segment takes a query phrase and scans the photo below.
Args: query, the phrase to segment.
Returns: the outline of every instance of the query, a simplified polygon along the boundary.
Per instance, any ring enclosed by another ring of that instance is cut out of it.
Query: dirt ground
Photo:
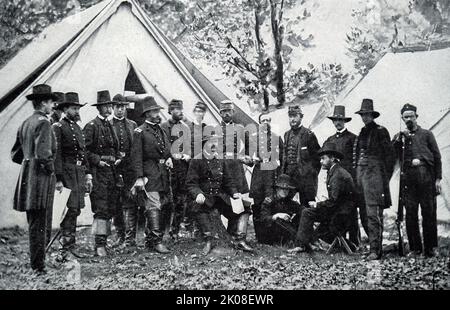
[[[176,243],[168,241],[173,253],[165,256],[148,251],[141,246],[131,253],[124,253],[117,250],[111,252],[111,256],[105,259],[93,256],[93,239],[88,228],[79,228],[77,241],[79,251],[91,256],[64,263],[56,263],[58,241],[47,256],[47,276],[37,276],[29,270],[28,233],[18,228],[0,229],[0,289],[236,289],[240,290],[245,289],[450,289],[450,271],[447,267],[450,239],[440,239],[440,256],[431,259],[417,258],[400,258],[394,253],[387,253],[382,261],[374,262],[365,262],[360,255],[350,256],[338,253],[327,256],[324,252],[317,252],[311,255],[305,253],[289,254],[286,247],[259,245],[250,240],[256,250],[256,254],[249,254],[231,249],[205,257],[200,254],[202,245],[199,239],[183,238]],[[139,235],[139,244],[142,244],[142,230]]]

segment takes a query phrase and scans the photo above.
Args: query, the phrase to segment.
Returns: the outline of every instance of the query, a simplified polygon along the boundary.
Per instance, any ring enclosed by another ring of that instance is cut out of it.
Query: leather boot
[[[247,252],[254,252],[253,248],[249,246],[246,242],[247,230],[248,224],[249,214],[245,213],[240,215],[237,222],[236,239],[236,244],[237,248]]]
[[[170,252],[166,246],[162,242],[163,233],[162,233],[160,224],[161,218],[161,211],[157,209],[153,209],[146,211],[147,221],[147,225],[145,233],[145,241],[146,247],[152,248],[156,251],[162,254],[166,254]]]
[[[110,233],[111,229],[110,224],[111,224],[109,220],[95,218],[92,227],[92,232],[95,236],[95,249],[96,255],[101,256],[99,257],[107,256],[106,246],[107,242],[107,238]]]
[[[125,232],[125,241],[124,245],[127,246],[135,246],[136,244],[137,222],[137,210],[132,208],[128,209],[124,209]]]

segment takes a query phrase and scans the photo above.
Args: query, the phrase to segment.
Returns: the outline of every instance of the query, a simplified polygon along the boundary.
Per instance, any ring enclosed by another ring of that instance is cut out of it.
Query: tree
[[[386,0],[369,0],[364,6],[353,11],[354,25],[351,30],[347,35],[347,39],[349,54],[355,59],[355,67],[360,75],[365,75],[378,61],[385,53],[392,49],[410,46],[430,46],[438,42],[447,41],[450,39],[450,1],[446,0],[384,1]]]

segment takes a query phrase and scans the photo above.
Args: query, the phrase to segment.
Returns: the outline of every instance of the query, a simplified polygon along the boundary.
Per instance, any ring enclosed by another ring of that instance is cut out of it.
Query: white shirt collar
[[[121,121],[125,119],[125,117],[119,118],[118,117],[114,115],[113,118],[117,120]]]
[[[341,133],[341,134],[347,130],[347,128],[343,128],[343,129],[339,131],[338,129],[337,132],[337,133]]]
[[[160,124],[153,123],[147,120],[145,122],[153,126],[158,125]]]

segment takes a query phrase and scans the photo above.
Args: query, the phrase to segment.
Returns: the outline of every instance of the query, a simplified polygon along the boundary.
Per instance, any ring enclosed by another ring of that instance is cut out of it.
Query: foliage
[[[324,92],[329,93],[330,89],[320,89],[327,86],[326,75],[320,73],[324,69],[308,68],[291,68],[291,55],[294,50],[303,50],[313,47],[313,35],[304,33],[303,22],[312,16],[312,9],[317,6],[317,0],[226,0],[222,1],[200,0],[136,0],[156,24],[186,53],[195,61],[219,68],[225,77],[233,83],[237,90],[237,97],[246,99],[251,104],[266,109],[272,104],[277,107],[299,101],[315,102],[321,99]],[[0,40],[0,67],[47,26],[70,14],[99,2],[99,0],[64,0],[60,1],[28,0],[17,0],[0,4],[1,28],[6,35]],[[286,14],[292,12],[296,14]]]
[[[421,45],[428,46],[434,43],[442,41],[448,41],[450,37],[450,1],[446,0],[433,0],[395,1],[371,0],[366,2],[364,7],[353,10],[354,25],[347,35],[347,39],[349,54],[354,58],[355,62],[354,66],[360,74],[365,75],[378,61],[386,52],[393,48]]]

